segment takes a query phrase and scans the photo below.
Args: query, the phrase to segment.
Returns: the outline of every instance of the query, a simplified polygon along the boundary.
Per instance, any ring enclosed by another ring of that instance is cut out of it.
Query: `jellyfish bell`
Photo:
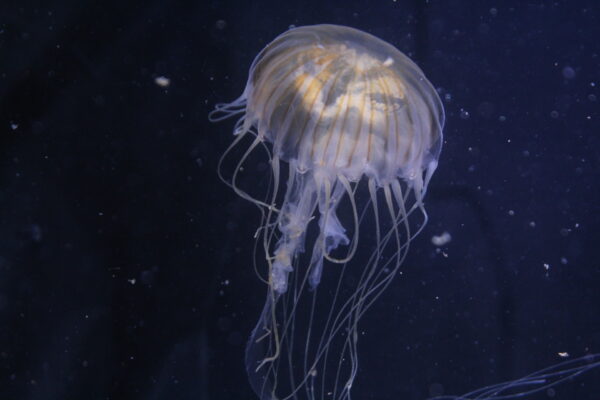
[[[347,398],[357,373],[357,322],[389,283],[402,264],[411,240],[423,227],[427,219],[423,199],[441,151],[444,111],[437,92],[414,63],[393,46],[369,34],[352,28],[333,25],[316,25],[290,29],[267,45],[253,61],[244,93],[230,104],[219,104],[210,115],[212,122],[239,115],[234,131],[237,137],[223,156],[222,161],[249,136],[250,142],[228,179],[220,175],[240,196],[256,204],[261,210],[262,220],[256,239],[263,251],[267,289],[266,304],[246,348],[247,370],[254,390],[262,400],[309,398]],[[258,146],[267,150],[274,184],[264,200],[239,187],[238,176],[249,156]],[[336,275],[337,283],[325,291],[318,291],[323,276]],[[280,183],[285,168],[287,172],[285,190]],[[362,201],[356,201],[359,190],[367,194]],[[420,215],[420,223],[412,223],[412,215]],[[370,231],[365,239],[358,233],[365,229]]]
[[[400,177],[419,180],[422,168],[434,168],[441,148],[441,132],[444,117],[442,105],[434,89],[414,63],[394,47],[368,34],[351,28],[331,25],[318,25],[293,29],[281,35],[263,49],[252,64],[247,85],[241,98],[233,103],[236,107],[246,102],[244,131],[255,125],[259,137],[273,144],[273,152],[279,159],[292,163],[300,171],[314,170],[315,177],[334,179],[341,175],[354,182],[366,175],[383,184]],[[217,107],[216,112],[225,111],[226,106]]]

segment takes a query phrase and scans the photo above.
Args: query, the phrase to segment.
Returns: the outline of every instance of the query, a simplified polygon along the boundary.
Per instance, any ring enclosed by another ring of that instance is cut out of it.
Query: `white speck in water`
[[[529,224],[530,227],[533,228],[537,225],[536,224],[535,221],[530,221]]]
[[[566,257],[561,257],[561,259],[560,260],[563,265],[569,264],[568,263],[568,261]]]
[[[509,210],[508,213],[508,215],[513,216],[515,215],[515,211],[513,210]]]
[[[564,228],[560,229],[560,235],[564,237],[568,236],[571,232],[571,229],[567,228]]]
[[[571,67],[569,66],[565,66],[562,71],[562,74],[565,79],[571,79],[575,78],[576,74],[575,70]]]
[[[557,353],[560,357],[565,358],[569,357],[571,355],[567,352],[559,352]]]
[[[226,28],[227,26],[227,24],[225,20],[224,20],[221,19],[216,21],[215,25],[217,29],[222,30]]]
[[[126,280],[132,285],[135,285],[136,281],[136,279],[134,278]]]
[[[14,130],[18,129],[19,125],[16,123],[11,123],[10,126],[12,130]]]
[[[391,57],[387,57],[387,59],[383,62],[383,66],[387,67],[391,66],[394,62],[392,58]]]
[[[432,236],[431,241],[435,246],[442,246],[450,242],[452,238],[449,232],[445,231],[441,234]]]
[[[469,112],[461,108],[460,113],[460,117],[465,120],[468,119],[469,119],[470,115]]]
[[[166,77],[162,76],[161,76],[154,78],[155,83],[159,86],[164,88],[169,86],[170,84],[170,79]]]
[[[546,263],[544,263],[543,266],[546,271],[548,271],[550,268],[550,264]]]

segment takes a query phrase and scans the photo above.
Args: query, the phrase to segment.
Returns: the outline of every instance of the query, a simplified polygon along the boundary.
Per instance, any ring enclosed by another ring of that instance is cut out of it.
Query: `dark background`
[[[596,1],[278,1],[98,2],[75,1],[2,3],[0,10],[0,399],[253,399],[243,368],[244,343],[261,310],[265,289],[254,274],[250,262],[258,212],[216,179],[216,163],[231,140],[232,122],[209,124],[206,116],[216,102],[233,100],[242,92],[251,60],[267,43],[290,26],[327,22],[352,26],[382,37],[412,57],[439,90],[447,111],[444,149],[426,201],[431,223],[413,245],[403,273],[362,321],[361,361],[354,399],[421,399],[440,393],[459,394],[478,387],[518,377],[561,361],[558,352],[568,352],[571,358],[600,352],[600,12]],[[600,392],[600,371],[595,370],[536,398],[597,399]],[[438,250],[430,239],[446,230],[453,240]],[[171,79],[166,89],[154,83],[160,75]],[[267,178],[257,169],[257,182]]]

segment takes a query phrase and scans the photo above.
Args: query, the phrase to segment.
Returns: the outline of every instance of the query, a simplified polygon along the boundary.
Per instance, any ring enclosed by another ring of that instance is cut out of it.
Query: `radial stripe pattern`
[[[418,173],[429,160],[438,156],[443,122],[443,109],[437,93],[417,66],[396,48],[373,36],[351,28],[329,25],[320,25],[288,31],[269,44],[258,56],[252,66],[246,92],[248,97],[247,116],[257,126],[259,135],[273,144],[274,151],[283,160],[295,162],[301,170],[320,169],[329,174],[342,174],[355,181],[365,174],[384,179],[392,179]]]

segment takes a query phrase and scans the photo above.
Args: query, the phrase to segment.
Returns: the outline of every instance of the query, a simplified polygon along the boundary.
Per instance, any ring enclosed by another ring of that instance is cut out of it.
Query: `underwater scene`
[[[0,6],[0,375],[0,399],[395,400],[600,399],[600,158],[600,7],[593,1],[487,1],[432,0],[243,2],[234,0],[117,2],[28,0]]]

